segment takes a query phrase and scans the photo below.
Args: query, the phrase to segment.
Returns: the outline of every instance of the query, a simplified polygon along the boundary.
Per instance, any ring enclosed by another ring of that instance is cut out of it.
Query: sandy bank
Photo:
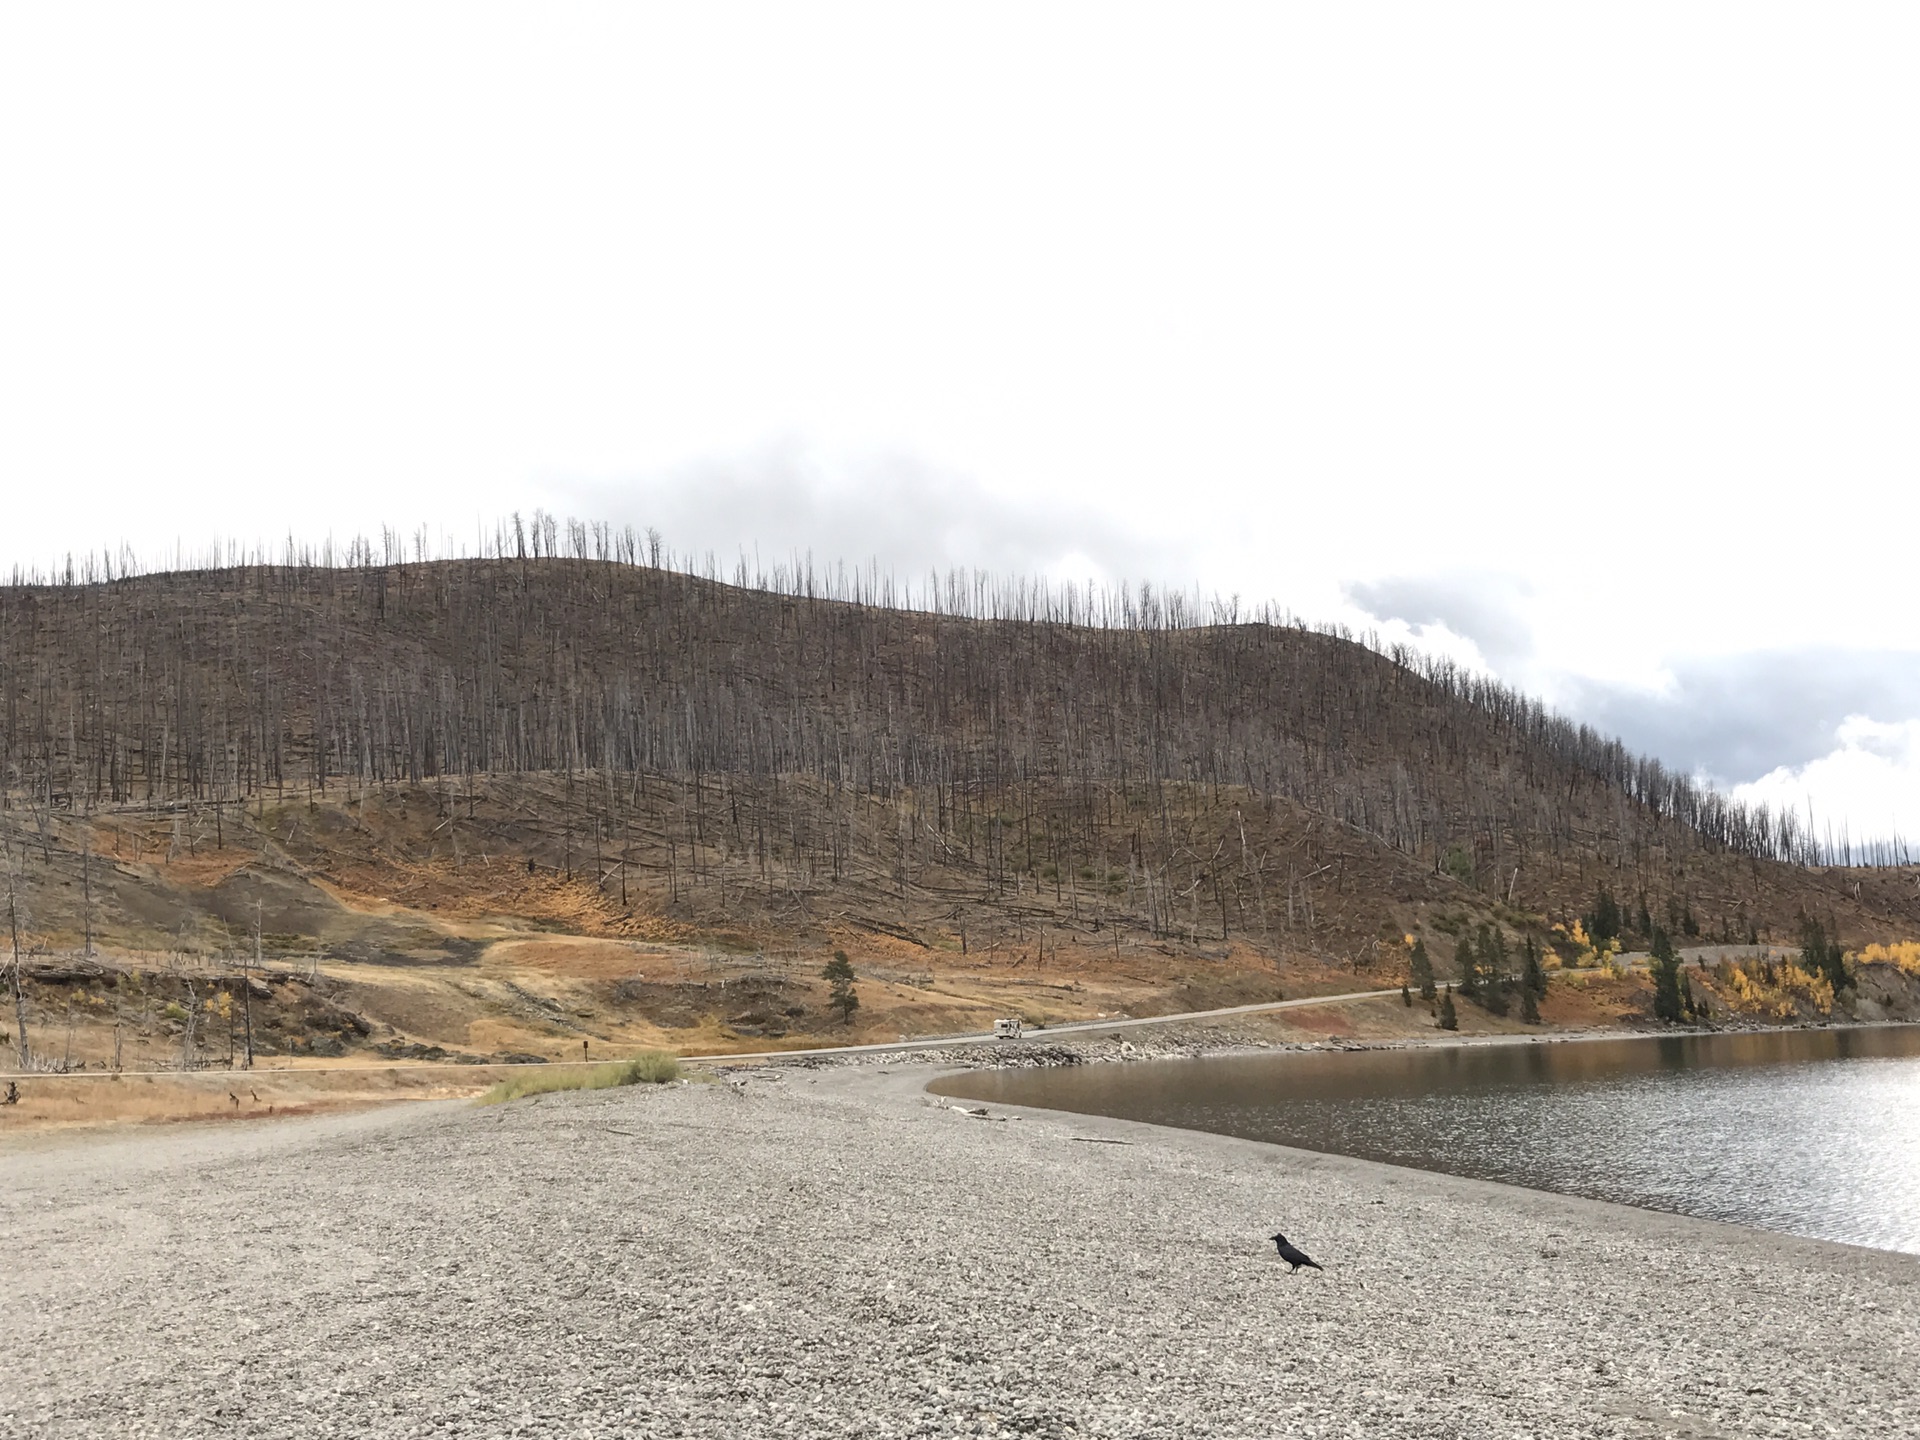
[[[9,1363],[0,1373],[0,1434],[190,1434],[1332,1436],[1909,1435],[1920,1431],[1920,1260],[1227,1139],[1038,1111],[977,1118],[923,1094],[926,1067],[762,1071],[730,1083],[569,1095],[484,1111],[461,1104],[114,1138],[12,1155],[0,1208],[9,1264]],[[1263,1244],[1278,1226],[1324,1261],[1327,1273],[1289,1276]]]

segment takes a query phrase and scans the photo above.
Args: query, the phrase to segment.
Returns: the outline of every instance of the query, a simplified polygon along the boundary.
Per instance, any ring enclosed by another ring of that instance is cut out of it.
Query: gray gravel
[[[37,1147],[0,1156],[6,1286],[0,1429],[7,1436],[191,1435],[886,1436],[1912,1436],[1920,1433],[1920,1261],[1257,1144],[1032,1111],[975,1116],[921,1094],[927,1069],[768,1072],[722,1084],[567,1095],[493,1109],[441,1104],[276,1125],[197,1127]],[[1278,1226],[1323,1262],[1327,1273],[1289,1276],[1264,1240]]]

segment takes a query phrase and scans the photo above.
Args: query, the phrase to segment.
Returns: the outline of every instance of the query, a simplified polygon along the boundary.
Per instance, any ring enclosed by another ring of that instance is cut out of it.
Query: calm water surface
[[[1074,1069],[971,1072],[935,1087],[950,1095],[1139,1120],[1335,1152],[1920,1255],[1920,1025],[1885,1028],[1450,1047],[1355,1053],[1291,1053],[1087,1066]]]

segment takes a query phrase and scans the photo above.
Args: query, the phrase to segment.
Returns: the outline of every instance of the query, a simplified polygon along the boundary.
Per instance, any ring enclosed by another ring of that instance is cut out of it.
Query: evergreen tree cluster
[[[1538,1001],[1545,995],[1546,977],[1534,939],[1526,938],[1520,976],[1514,977],[1512,957],[1505,934],[1491,922],[1481,924],[1473,935],[1461,939],[1456,949],[1455,960],[1460,994],[1477,1002],[1491,1014],[1504,1016],[1518,998],[1525,1023],[1539,1023]]]
[[[1623,906],[1603,883],[1597,889],[1593,906],[1581,919],[1593,944],[1602,950],[1610,941],[1619,940],[1625,943],[1630,934],[1650,941],[1659,927],[1652,914],[1644,890],[1630,908]],[[1667,931],[1696,938],[1701,930],[1689,900],[1669,895],[1666,905]]]
[[[1821,975],[1828,980],[1836,997],[1854,983],[1845,966],[1844,950],[1835,937],[1830,939],[1825,927],[1817,920],[1807,916],[1802,923],[1802,966],[1811,973]]]

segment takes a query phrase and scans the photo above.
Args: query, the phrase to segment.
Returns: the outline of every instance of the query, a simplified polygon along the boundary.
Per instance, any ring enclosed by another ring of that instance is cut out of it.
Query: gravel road
[[[34,1146],[0,1156],[6,1342],[0,1361],[0,1433],[9,1436],[1420,1436],[1911,1436],[1920,1433],[1920,1261],[1390,1167],[1107,1120],[998,1109],[984,1119],[922,1094],[928,1068],[761,1071],[733,1082],[565,1095],[491,1109],[441,1103],[281,1124],[204,1126]],[[1327,1269],[1289,1276],[1264,1239],[1280,1227]]]

